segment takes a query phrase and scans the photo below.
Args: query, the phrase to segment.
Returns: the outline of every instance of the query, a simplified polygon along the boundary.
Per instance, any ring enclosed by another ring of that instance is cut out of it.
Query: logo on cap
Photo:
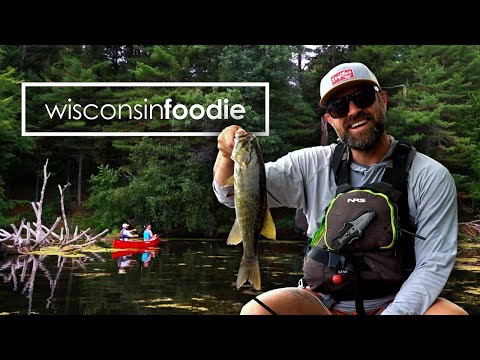
[[[355,78],[355,73],[354,75],[353,69],[345,69],[347,70],[343,70],[337,73],[331,77],[331,81],[333,86],[342,81],[353,79]]]

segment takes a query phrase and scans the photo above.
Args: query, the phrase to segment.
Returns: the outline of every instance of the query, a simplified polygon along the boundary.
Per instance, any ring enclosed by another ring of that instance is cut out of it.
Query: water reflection
[[[53,276],[49,269],[45,266],[44,261],[47,255],[20,255],[12,259],[8,259],[4,261],[0,262],[0,275],[5,283],[12,283],[12,291],[25,295],[28,303],[26,314],[31,315],[35,282],[40,269],[40,272],[48,282],[50,291],[49,297],[46,300],[45,309],[54,309],[54,300],[55,290],[62,271],[65,267],[85,269],[85,263],[93,260],[105,262],[103,258],[97,254],[90,254],[92,255],[79,258],[56,256],[57,262],[55,274]],[[16,313],[22,313],[19,309]],[[52,258],[55,256],[50,256]]]
[[[116,259],[117,265],[119,269],[117,273],[126,273],[128,267],[132,267],[138,265],[138,260],[132,257],[135,254],[141,254],[141,262],[143,267],[147,268],[150,266],[152,258],[155,258],[158,250],[154,249],[127,249],[129,250],[114,251],[112,254],[112,259]]]
[[[282,242],[265,241],[260,243],[259,251],[262,282],[262,291],[256,291],[248,285],[236,290],[235,283],[242,252],[241,246],[228,246],[222,241],[203,241],[172,240],[163,242],[158,250],[121,251],[92,254],[79,258],[68,258],[56,256],[41,256],[25,255],[0,261],[0,278],[3,282],[0,286],[0,314],[82,314],[87,315],[132,314],[164,315],[171,314],[238,314],[243,305],[261,292],[282,286],[294,286],[302,275],[302,256],[303,242]],[[479,297],[480,272],[471,267],[466,270],[461,268],[461,264],[479,265],[480,249],[459,251],[459,260],[443,295],[465,307],[470,314],[480,314]]]

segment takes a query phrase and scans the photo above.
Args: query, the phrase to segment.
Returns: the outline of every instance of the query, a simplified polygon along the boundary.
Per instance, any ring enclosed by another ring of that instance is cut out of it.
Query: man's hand
[[[217,139],[218,144],[217,146],[221,155],[222,156],[230,159],[231,154],[234,146],[234,141],[235,135],[240,134],[246,134],[245,130],[241,128],[237,125],[233,125],[224,129],[220,134]]]
[[[217,139],[217,145],[219,152],[213,169],[214,173],[215,181],[222,186],[224,182],[233,175],[233,171],[234,165],[233,160],[230,158],[233,150],[234,144],[235,135],[238,135],[246,133],[246,131],[237,125],[232,125],[222,130],[220,134]]]

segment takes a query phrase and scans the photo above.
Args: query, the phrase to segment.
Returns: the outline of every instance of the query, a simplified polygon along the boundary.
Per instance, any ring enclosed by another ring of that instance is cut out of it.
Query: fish
[[[232,245],[243,244],[243,253],[238,272],[236,283],[237,290],[248,281],[256,291],[261,289],[261,277],[258,256],[258,246],[261,235],[272,240],[276,240],[276,228],[267,203],[266,178],[265,166],[260,146],[256,137],[253,133],[248,133],[236,135],[231,157],[234,162],[234,175],[223,184],[224,187],[234,186],[234,197],[236,218],[228,237],[227,244]]]

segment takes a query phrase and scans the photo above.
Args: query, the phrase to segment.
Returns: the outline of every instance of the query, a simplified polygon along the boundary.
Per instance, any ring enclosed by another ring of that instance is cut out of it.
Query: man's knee
[[[271,290],[261,294],[253,299],[243,306],[240,315],[277,315],[280,313],[290,313],[290,307],[292,306],[290,303],[292,295],[291,294],[292,289],[297,291],[297,288],[287,287],[289,288],[279,288]]]
[[[243,315],[323,315],[330,314],[328,310],[321,303],[310,291],[296,287],[288,287],[284,288],[280,288],[269,291],[260,295],[246,304],[242,309],[240,314]]]
[[[464,309],[450,301],[444,298],[439,297],[425,313],[425,315],[469,315]]]
[[[255,300],[251,300],[246,304],[242,307],[240,314],[241,315],[271,315],[271,313],[257,303]]]

